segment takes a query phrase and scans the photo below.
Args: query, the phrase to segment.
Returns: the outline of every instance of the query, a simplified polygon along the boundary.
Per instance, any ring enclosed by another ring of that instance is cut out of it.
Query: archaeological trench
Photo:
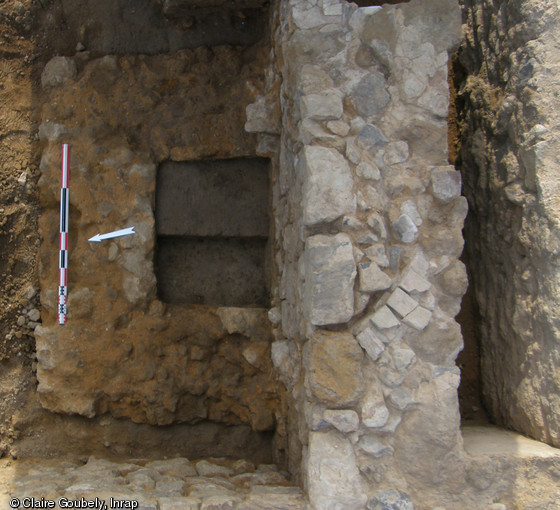
[[[3,508],[83,507],[83,502],[120,500],[144,509],[487,510],[560,509],[560,3],[550,0],[416,0],[401,2],[314,0],[0,0],[0,298],[0,501]],[[70,146],[67,324],[58,325],[59,230],[62,143]],[[130,227],[136,233],[95,243],[90,237]]]

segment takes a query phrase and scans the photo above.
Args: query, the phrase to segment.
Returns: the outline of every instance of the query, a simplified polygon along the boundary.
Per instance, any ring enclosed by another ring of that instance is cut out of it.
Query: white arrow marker
[[[87,240],[93,242],[100,242],[107,239],[134,234],[135,234],[134,227],[130,227],[128,228],[119,230],[104,234],[98,234]]]

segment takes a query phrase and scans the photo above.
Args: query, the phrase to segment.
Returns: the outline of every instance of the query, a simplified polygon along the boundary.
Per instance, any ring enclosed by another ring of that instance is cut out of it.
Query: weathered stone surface
[[[387,306],[383,306],[378,310],[374,313],[370,320],[377,328],[382,329],[388,329],[393,328],[400,325],[399,321]]]
[[[353,182],[349,166],[345,159],[334,149],[312,146],[308,146],[303,149],[300,162],[303,179],[303,219],[306,225],[312,225],[323,222],[330,222],[346,214],[352,214],[355,210],[355,201],[352,191]]]
[[[396,288],[392,293],[387,301],[387,305],[394,311],[398,313],[401,317],[405,317],[410,313],[418,306],[418,302],[405,292],[399,288]]]
[[[435,198],[444,203],[448,203],[460,195],[462,185],[461,178],[461,174],[452,167],[437,167],[432,169],[431,174],[431,178],[432,192]]]
[[[345,508],[349,510],[357,510],[363,507],[367,499],[363,493],[361,477],[357,467],[354,451],[349,441],[337,431],[329,432],[312,432],[309,436],[309,443],[306,461],[306,465],[308,476],[308,491],[310,499],[316,507],[328,510],[334,510],[338,508]]]
[[[339,333],[324,331],[316,331],[304,346],[304,361],[307,367],[306,381],[312,395],[318,399],[328,404],[334,404],[343,406],[355,403],[361,391],[360,365],[364,355],[362,350],[352,335],[348,333]]]
[[[326,422],[332,425],[341,432],[346,433],[356,431],[359,425],[359,416],[354,410],[332,410],[328,409],[323,412],[323,417]]]
[[[360,291],[365,292],[375,292],[388,289],[391,285],[392,279],[385,273],[373,262],[363,262],[358,264],[359,286]]]
[[[330,89],[317,94],[311,94],[304,96],[301,100],[301,112],[303,118],[309,118],[313,120],[336,120],[341,118],[343,111],[342,97],[339,91],[335,89]]]
[[[376,429],[385,426],[389,419],[389,410],[385,404],[385,401],[381,392],[375,388],[369,388],[364,398],[361,410],[362,421],[365,426]]]
[[[352,97],[352,102],[358,113],[366,118],[382,111],[388,104],[391,98],[386,88],[387,86],[385,78],[382,73],[374,71],[363,77],[353,90]]]
[[[322,325],[346,322],[353,316],[354,301],[353,288],[356,271],[351,241],[346,234],[338,234],[334,236],[319,235],[308,238],[304,255],[305,277],[305,287],[304,304],[307,316],[313,325]]]
[[[70,80],[72,80],[76,77],[77,73],[76,65],[73,59],[68,57],[57,56],[52,58],[45,66],[41,76],[41,82],[43,89],[46,89],[59,86]]]
[[[367,328],[356,337],[360,345],[366,352],[370,358],[374,361],[376,361],[385,349],[383,342],[379,340],[371,328]]]
[[[373,498],[368,501],[367,506],[367,510],[414,510],[414,506],[409,496],[399,491],[390,489],[385,491],[378,491]]]
[[[393,229],[399,240],[404,243],[409,244],[415,241],[418,231],[418,229],[412,219],[408,215],[402,214],[392,225]]]

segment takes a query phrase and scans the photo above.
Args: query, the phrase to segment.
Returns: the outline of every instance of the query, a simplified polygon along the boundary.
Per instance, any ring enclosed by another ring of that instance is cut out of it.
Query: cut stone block
[[[305,288],[304,305],[307,316],[313,325],[326,325],[346,322],[352,318],[354,310],[354,296],[353,289],[356,272],[352,244],[349,237],[344,234],[338,234],[334,236],[317,235],[307,239],[304,257],[305,279]]]
[[[309,118],[315,120],[336,120],[341,118],[343,111],[343,107],[341,93],[336,90],[327,90],[319,94],[310,94],[303,97],[301,101],[301,113],[303,118]]]
[[[359,282],[359,289],[363,292],[375,292],[388,289],[391,285],[392,279],[385,273],[373,262],[366,262],[358,264]]]
[[[374,361],[376,361],[385,349],[383,342],[377,337],[371,328],[367,328],[358,335],[357,339],[360,345],[366,352],[370,358]]]
[[[430,321],[432,316],[432,312],[421,306],[419,306],[415,309],[405,317],[403,318],[403,322],[408,325],[418,330],[422,330],[426,328]]]
[[[304,348],[304,366],[308,367],[306,379],[306,383],[313,397],[328,405],[350,405],[356,402],[360,394],[361,388],[361,373],[360,366],[364,356],[363,352],[357,342],[351,334],[317,330],[308,341]]]
[[[405,273],[399,284],[400,288],[409,293],[413,292],[422,293],[428,291],[431,287],[431,283],[417,273],[411,269]]]
[[[300,170],[303,176],[303,218],[305,225],[314,225],[320,223],[333,221],[341,216],[354,213],[356,209],[356,202],[352,191],[353,187],[353,179],[349,165],[345,158],[336,150],[317,146],[305,146],[302,152],[300,162]]]
[[[400,288],[397,288],[391,295],[388,300],[387,303],[388,306],[402,317],[404,317],[411,313],[415,308],[419,306],[416,300],[414,299]]]
[[[446,203],[450,202],[461,194],[461,176],[460,172],[456,171],[453,166],[448,166],[446,167],[433,167],[431,174],[432,192],[433,196],[441,202]]]
[[[379,329],[387,329],[396,327],[400,325],[399,321],[387,306],[383,306],[378,310],[375,313],[371,318],[371,322]]]

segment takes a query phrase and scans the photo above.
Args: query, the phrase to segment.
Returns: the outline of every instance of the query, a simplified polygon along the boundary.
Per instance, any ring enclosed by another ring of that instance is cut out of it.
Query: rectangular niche
[[[201,304],[215,306],[268,306],[268,294],[265,275],[265,262],[269,225],[269,160],[262,158],[241,158],[224,160],[187,162],[164,162],[158,170],[156,189],[156,229],[157,233],[156,270],[159,298],[164,302],[178,304]]]

